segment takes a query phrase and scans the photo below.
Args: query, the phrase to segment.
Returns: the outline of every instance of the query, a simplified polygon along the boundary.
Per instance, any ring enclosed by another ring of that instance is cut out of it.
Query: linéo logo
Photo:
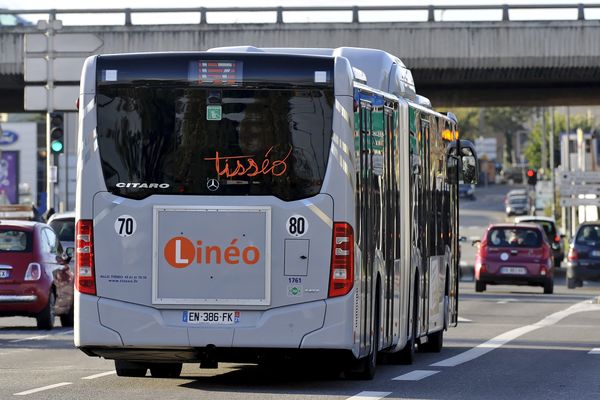
[[[245,264],[246,265],[253,265],[259,262],[261,257],[260,250],[256,247],[251,245],[241,248],[237,246],[238,239],[233,239],[225,249],[218,245],[204,245],[202,241],[198,240],[195,245],[190,239],[182,236],[172,237],[166,244],[163,253],[164,257],[168,264],[175,268],[185,268],[194,263],[201,265],[215,264],[220,265],[224,264],[231,265]]]

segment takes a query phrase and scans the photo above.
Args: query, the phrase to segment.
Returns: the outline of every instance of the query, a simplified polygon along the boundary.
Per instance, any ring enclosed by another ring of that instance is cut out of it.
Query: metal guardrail
[[[199,13],[199,24],[207,24],[207,14],[214,13],[271,12],[276,14],[276,23],[280,24],[284,23],[283,15],[287,12],[319,12],[323,11],[346,12],[352,12],[352,23],[360,23],[360,11],[427,11],[427,22],[436,22],[435,11],[479,11],[502,10],[502,21],[510,21],[509,11],[514,10],[557,10],[564,9],[577,10],[577,20],[585,20],[585,9],[600,9],[600,4],[508,4],[486,5],[445,5],[389,6],[333,6],[311,7],[219,7],[209,8],[205,7],[185,8],[128,8],[118,9],[114,8],[104,9],[52,9],[0,10],[0,14],[22,15],[45,14],[49,16],[49,20],[55,20],[57,15],[70,14],[123,14],[125,18],[125,25],[132,25],[132,14],[165,13]]]

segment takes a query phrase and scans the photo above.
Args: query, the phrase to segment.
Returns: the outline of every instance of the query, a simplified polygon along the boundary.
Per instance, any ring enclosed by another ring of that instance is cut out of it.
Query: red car
[[[73,326],[73,298],[74,276],[68,264],[71,257],[63,253],[62,247],[54,231],[48,225],[37,222],[0,220],[0,316],[28,316],[36,318],[38,329],[53,329],[55,316],[60,316],[62,326]]]
[[[536,224],[494,224],[489,226],[480,243],[475,262],[475,288],[477,292],[483,292],[488,284],[504,284],[538,286],[543,286],[545,294],[552,294],[554,286],[553,280],[554,262],[551,246],[542,228]]]

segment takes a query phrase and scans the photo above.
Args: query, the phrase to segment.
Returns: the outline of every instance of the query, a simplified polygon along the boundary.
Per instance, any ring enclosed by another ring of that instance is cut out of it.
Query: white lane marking
[[[497,304],[507,304],[511,302],[515,302],[517,301],[516,299],[508,298],[509,299],[505,299],[497,302]]]
[[[18,353],[22,352],[26,352],[33,351],[33,349],[24,349],[18,348],[20,349],[12,349],[9,351],[4,352],[0,352],[0,355],[9,355]]]
[[[600,348],[593,348],[592,350],[587,353],[589,354],[596,355],[600,355]]]
[[[56,384],[55,384],[42,387],[22,392],[17,393],[13,394],[16,396],[20,396],[27,395],[47,390],[59,387],[70,385],[73,383],[71,382],[64,382]]]
[[[459,316],[457,320],[459,322],[472,322],[472,320],[465,318]]]
[[[425,378],[434,375],[441,371],[423,370],[415,370],[408,373],[394,378],[391,380],[404,381],[418,381]]]
[[[555,324],[564,318],[576,313],[587,311],[600,311],[600,304],[592,304],[592,301],[587,300],[576,304],[564,310],[551,314],[535,324],[525,326],[511,330],[493,338],[471,349],[452,357],[430,365],[433,367],[453,367],[475,359],[502,346],[519,337],[530,332],[541,328],[550,326]]]
[[[87,376],[80,379],[89,380],[94,379],[106,376],[115,374],[117,372],[113,370],[114,371],[109,371],[101,373],[95,374],[96,375]]]
[[[368,391],[364,391],[359,393],[358,394],[347,399],[348,400],[376,400],[381,399],[391,394],[393,392],[380,392]]]
[[[53,336],[64,335],[68,335],[73,333],[75,331],[71,330],[66,331],[54,333],[50,334],[35,336],[18,339],[10,340],[9,343],[16,343],[20,342],[29,341],[39,340]]]
[[[19,339],[14,340],[10,340],[9,343],[15,343],[19,342],[28,341],[40,340],[51,336],[50,334],[46,335],[43,335],[30,337]]]

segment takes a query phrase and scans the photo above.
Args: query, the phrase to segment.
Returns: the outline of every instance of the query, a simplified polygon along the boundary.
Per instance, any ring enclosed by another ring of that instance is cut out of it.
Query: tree
[[[458,120],[459,131],[459,135],[460,139],[473,140],[480,135],[479,128],[479,109],[475,108],[461,108],[459,109],[453,110]]]
[[[541,168],[541,136],[542,126],[541,121],[538,121],[532,130],[527,147],[525,149],[524,153],[530,167],[536,169]],[[562,114],[555,114],[554,146],[555,152],[554,160],[555,164],[552,169],[557,167],[560,163],[560,133],[566,132],[566,116]],[[570,117],[570,130],[573,134],[579,128],[586,132],[590,132],[598,129],[598,125],[594,119],[590,119],[585,115],[578,114]],[[551,123],[551,114],[545,113],[544,117],[546,121],[547,137],[550,135]]]

